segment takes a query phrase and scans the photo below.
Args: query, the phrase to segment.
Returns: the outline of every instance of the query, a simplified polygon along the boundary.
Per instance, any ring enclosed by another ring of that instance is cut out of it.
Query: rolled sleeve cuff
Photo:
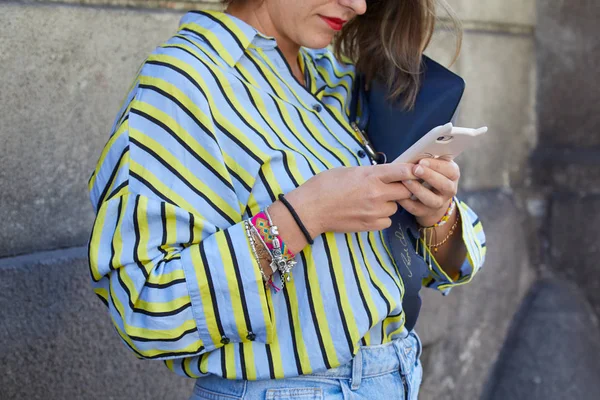
[[[268,344],[272,342],[274,332],[273,328],[270,292],[265,288],[258,263],[253,254],[243,221],[225,230],[222,230],[187,248],[181,253],[193,311],[201,338],[207,351],[215,349],[232,342],[242,342],[255,341]]]
[[[423,281],[424,286],[438,290],[443,294],[447,295],[453,287],[465,284],[471,281],[477,272],[482,268],[485,257],[486,249],[485,237],[481,222],[475,213],[464,203],[455,198],[461,221],[462,238],[467,250],[467,253],[464,261],[460,268],[459,276],[454,279],[448,275],[438,263],[428,247],[425,247],[423,240],[421,238],[421,244],[426,251],[431,260],[431,265],[430,276]]]

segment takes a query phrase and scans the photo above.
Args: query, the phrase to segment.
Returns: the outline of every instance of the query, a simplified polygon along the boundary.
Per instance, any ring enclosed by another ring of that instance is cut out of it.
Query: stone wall
[[[87,180],[103,146],[120,103],[140,63],[151,50],[174,33],[183,9],[219,7],[215,1],[95,0],[34,0],[0,2],[0,137],[4,145],[0,146],[0,329],[0,399],[42,398],[187,399],[193,382],[175,377],[159,362],[138,361],[120,343],[101,304],[89,288],[85,247],[94,217],[87,196]],[[556,49],[567,51],[573,63],[584,56],[569,47],[578,34],[568,31],[557,43],[543,36],[562,22],[550,5],[542,10],[547,25],[536,27],[534,0],[450,0],[463,20],[466,29],[462,54],[453,68],[468,81],[460,122],[464,126],[489,125],[490,134],[477,150],[461,158],[463,197],[481,215],[488,237],[488,263],[474,284],[455,289],[449,297],[427,292],[418,328],[425,344],[423,359],[426,371],[421,399],[478,399],[501,346],[513,315],[536,272],[553,269],[531,265],[556,265],[572,255],[567,231],[554,231],[544,242],[536,239],[549,214],[553,224],[564,224],[573,230],[588,214],[583,210],[600,208],[593,176],[585,166],[598,168],[596,156],[581,146],[599,143],[586,135],[598,123],[591,118],[568,138],[560,135],[570,124],[556,117],[559,111],[543,101],[549,94],[569,96],[569,82],[559,68],[539,70],[545,79],[562,79],[557,89],[543,80],[538,98],[541,118],[540,139],[544,139],[537,159],[546,163],[558,152],[566,168],[557,168],[550,174],[529,173],[529,155],[538,142],[536,123],[536,42],[542,49],[538,63],[569,61],[555,59]],[[445,30],[439,31],[428,53],[444,63],[451,59],[452,39]],[[575,268],[564,274],[589,287],[592,298],[597,283]],[[566,194],[579,191],[579,181],[589,190],[574,204],[572,198],[552,194],[554,185],[559,185]],[[548,241],[559,244],[550,257],[541,256]],[[573,207],[580,207],[571,222],[558,219]],[[584,111],[573,105],[570,123],[576,123]],[[544,183],[538,194],[531,185],[532,179]],[[566,142],[575,154],[559,151]],[[590,38],[588,52],[597,49]],[[593,263],[583,264],[591,271]]]

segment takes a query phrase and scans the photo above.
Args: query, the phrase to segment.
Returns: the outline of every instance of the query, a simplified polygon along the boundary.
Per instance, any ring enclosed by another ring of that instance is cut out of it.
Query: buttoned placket
[[[352,129],[348,123],[344,121],[340,121],[328,110],[326,105],[315,95],[325,89],[325,82],[319,82],[319,77],[316,77],[317,84],[317,88],[314,94],[306,87],[301,84],[294,76],[288,64],[280,50],[277,47],[275,39],[266,37],[258,34],[253,43],[253,45],[260,48],[266,56],[270,57],[271,62],[277,69],[274,73],[284,81],[284,85],[288,84],[293,92],[292,96],[299,98],[298,104],[310,112],[318,114],[322,125],[332,129],[338,128],[339,133],[335,134],[331,134],[328,129],[324,129],[322,133],[327,133],[329,143],[342,151],[347,152],[349,161],[354,161],[355,165],[363,166],[372,165],[368,156],[367,158],[362,145],[355,136],[351,133]],[[346,142],[339,139],[350,136],[350,140]],[[306,65],[305,72],[310,73],[311,67]],[[308,79],[312,79],[311,74]]]

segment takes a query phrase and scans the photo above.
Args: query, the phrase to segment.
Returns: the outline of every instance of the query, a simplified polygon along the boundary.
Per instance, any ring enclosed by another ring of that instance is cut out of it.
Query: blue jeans
[[[419,359],[422,349],[421,341],[415,332],[405,332],[406,337],[381,345],[362,347],[352,361],[338,367],[318,373],[276,380],[245,381],[241,380],[228,380],[215,376],[204,377],[197,380],[191,400],[207,399],[214,400],[230,400],[241,399],[256,400],[299,399],[306,400],[335,399],[414,400],[418,398],[418,393],[422,378],[422,367]]]

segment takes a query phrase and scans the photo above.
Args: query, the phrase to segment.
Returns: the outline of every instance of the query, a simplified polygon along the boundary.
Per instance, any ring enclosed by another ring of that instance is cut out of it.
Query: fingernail
[[[426,167],[429,167],[430,163],[429,160],[425,159],[423,159],[419,161],[419,164]]]
[[[415,175],[419,176],[423,174],[424,170],[421,166],[417,166],[414,171]]]

